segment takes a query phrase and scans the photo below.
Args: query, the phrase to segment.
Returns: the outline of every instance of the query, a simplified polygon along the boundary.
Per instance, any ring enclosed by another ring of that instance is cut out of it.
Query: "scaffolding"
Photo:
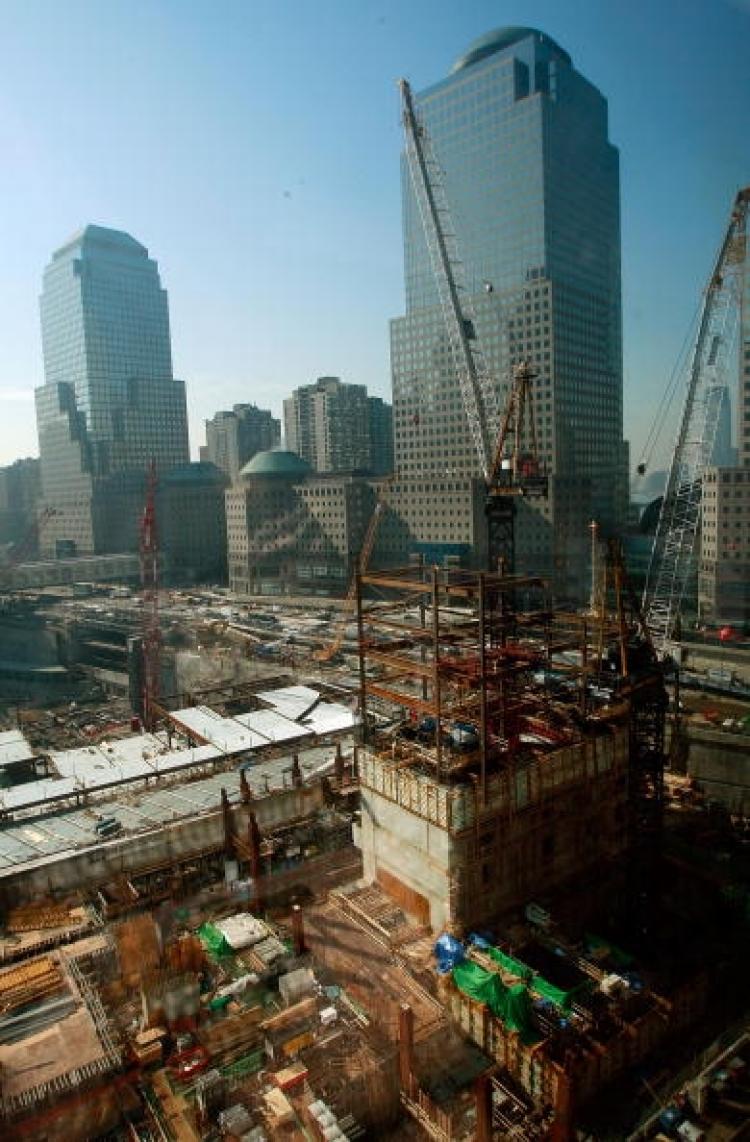
[[[594,607],[587,614],[553,607],[544,583],[538,578],[413,565],[404,569],[362,574],[357,582],[361,701],[364,744],[358,759],[361,787],[449,834],[451,919],[478,920],[477,906],[507,905],[532,888],[529,865],[537,869],[539,882],[555,883],[630,850],[638,856],[634,892],[648,882],[647,864],[657,856],[663,801],[664,718],[666,705],[662,674],[636,602],[629,593],[618,551],[611,547]],[[404,904],[413,885],[401,885]]]

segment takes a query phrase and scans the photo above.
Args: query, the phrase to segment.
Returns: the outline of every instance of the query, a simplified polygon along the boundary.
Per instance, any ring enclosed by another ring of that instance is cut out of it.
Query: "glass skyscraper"
[[[126,233],[89,225],[55,252],[46,270],[40,304],[46,385],[37,390],[36,402],[44,502],[55,510],[41,537],[47,554],[74,554],[129,549],[135,544],[138,500],[146,465],[152,456],[161,472],[189,461],[187,421],[184,382],[173,379],[167,296],[161,285],[157,264],[149,257],[147,249]]]
[[[516,524],[519,568],[552,575],[563,592],[573,594],[586,558],[589,520],[594,516],[606,530],[623,522],[627,491],[627,455],[622,433],[619,154],[608,138],[606,99],[576,70],[564,49],[538,30],[514,27],[495,31],[475,42],[454,66],[449,77],[415,96],[418,112],[429,133],[443,176],[483,351],[497,383],[499,407],[503,407],[513,364],[528,358],[535,369],[534,400],[541,452],[552,476],[547,503],[521,504]],[[470,437],[449,350],[418,209],[404,161],[402,165],[406,314],[392,323],[391,345],[398,505],[418,546],[434,560],[451,554],[479,562],[485,558],[484,522],[476,504],[479,464]]]

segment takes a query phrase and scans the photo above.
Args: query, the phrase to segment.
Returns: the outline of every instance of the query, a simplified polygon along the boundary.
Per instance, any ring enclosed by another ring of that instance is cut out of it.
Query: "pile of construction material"
[[[12,1043],[52,1024],[75,1009],[75,1001],[70,994],[60,996],[66,989],[63,975],[58,964],[46,956],[0,972],[0,1043]]]

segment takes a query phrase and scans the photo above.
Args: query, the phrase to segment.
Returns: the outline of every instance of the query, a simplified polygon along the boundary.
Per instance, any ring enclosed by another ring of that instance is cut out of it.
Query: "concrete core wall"
[[[617,856],[626,846],[627,759],[628,729],[619,725],[598,736],[540,757],[528,767],[498,780],[484,805],[472,785],[450,787],[411,776],[368,750],[359,750],[362,818],[358,835],[362,850],[365,879],[380,882],[412,916],[421,897],[433,931],[466,929],[484,923]]]

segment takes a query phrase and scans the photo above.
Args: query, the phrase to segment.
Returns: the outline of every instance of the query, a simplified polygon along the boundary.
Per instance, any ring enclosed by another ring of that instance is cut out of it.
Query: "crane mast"
[[[429,134],[417,115],[409,83],[404,79],[399,81],[407,163],[439,297],[449,345],[467,422],[487,489],[485,504],[490,564],[494,570],[500,557],[507,572],[515,570],[515,498],[519,496],[547,496],[548,481],[539,462],[530,382],[535,375],[526,361],[516,367],[499,431],[495,436],[499,419],[494,382],[480,349],[470,295],[463,280],[462,265],[441,169],[433,150]],[[525,430],[527,422],[530,447],[524,451]]]
[[[724,238],[703,298],[697,336],[691,356],[685,400],[651,555],[644,594],[643,606],[657,652],[664,654],[676,635],[681,607],[695,564],[696,542],[700,525],[703,475],[711,462],[723,392],[727,389],[731,347],[735,342],[746,261],[746,229],[750,190],[747,186],[736,197]]]

